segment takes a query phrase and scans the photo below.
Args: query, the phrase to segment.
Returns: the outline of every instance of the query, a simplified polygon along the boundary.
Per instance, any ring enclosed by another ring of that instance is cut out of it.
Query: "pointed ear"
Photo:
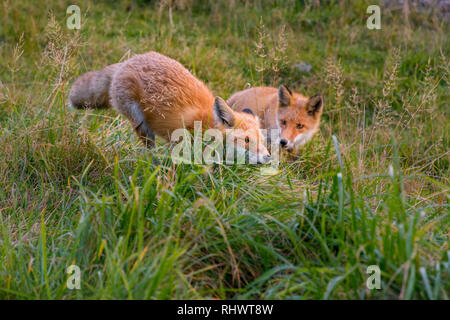
[[[318,95],[315,95],[309,99],[306,105],[306,108],[309,115],[314,116],[315,116],[322,111],[323,105],[323,99],[321,95],[320,94],[316,94]]]
[[[234,112],[226,103],[222,98],[216,96],[213,107],[213,112],[215,124],[216,126],[221,125],[228,127],[234,127],[235,121],[235,117]]]
[[[290,102],[292,97],[292,93],[290,89],[286,86],[284,85],[280,85],[278,89],[278,95],[279,105],[282,107],[286,107],[290,105]]]

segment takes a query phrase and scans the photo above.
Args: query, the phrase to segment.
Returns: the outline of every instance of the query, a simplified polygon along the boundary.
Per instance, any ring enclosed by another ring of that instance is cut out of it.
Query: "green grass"
[[[172,5],[143,1],[79,3],[82,14],[81,31],[66,29],[66,1],[34,6],[28,1],[7,1],[0,9],[0,215],[0,298],[7,299],[212,298],[315,299],[449,299],[449,278],[449,58],[448,23],[426,13],[412,11],[407,24],[402,13],[382,8],[382,30],[367,30],[365,10],[371,1],[342,1],[329,4],[317,1],[172,1]],[[151,153],[143,148],[125,120],[112,111],[75,111],[67,109],[65,101],[72,81],[83,73],[149,50],[157,50],[180,61],[215,92],[225,98],[247,86],[287,84],[296,91],[310,95],[320,92],[326,97],[321,132],[295,156],[284,156],[277,176],[262,176],[257,166],[173,165],[163,142]],[[81,290],[68,290],[66,268],[74,263],[81,268]],[[366,289],[367,266],[378,265],[381,271],[381,290]],[[310,73],[297,71],[294,64],[303,61],[313,66]]]

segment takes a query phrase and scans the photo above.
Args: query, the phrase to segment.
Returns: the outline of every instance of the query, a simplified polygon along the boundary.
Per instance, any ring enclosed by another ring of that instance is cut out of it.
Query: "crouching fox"
[[[195,77],[178,62],[159,53],[151,51],[144,54],[137,55],[124,62],[110,65],[100,70],[88,72],[79,77],[72,85],[69,95],[69,104],[76,109],[91,108],[113,108],[126,117],[130,122],[137,134],[146,146],[150,147],[154,145],[155,134],[169,141],[173,131],[179,128],[194,129],[194,121],[201,121],[203,130],[214,127],[224,133],[226,129],[235,128],[229,134],[234,135],[235,147],[248,149],[249,145],[256,146],[256,152],[249,154],[249,160],[264,164],[270,160],[270,156],[264,144],[264,138],[261,132],[258,118],[250,113],[233,111],[221,97],[214,97],[206,85]]]
[[[286,148],[289,151],[297,151],[299,147],[309,141],[318,130],[323,107],[323,100],[320,95],[316,95],[310,98],[291,91],[287,86],[281,85],[278,89],[271,87],[255,87],[240,91],[232,95],[227,102],[238,111],[248,108],[261,119],[262,127],[269,130],[274,129],[280,129],[280,138],[279,142],[282,148]]]

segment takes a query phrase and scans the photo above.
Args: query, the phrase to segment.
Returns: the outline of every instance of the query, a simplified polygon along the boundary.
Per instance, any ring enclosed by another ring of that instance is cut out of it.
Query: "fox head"
[[[214,102],[213,109],[215,127],[223,132],[226,131],[227,141],[233,142],[233,147],[240,151],[244,152],[247,156],[249,162],[254,163],[263,164],[269,162],[271,158],[269,153],[264,143],[264,136],[261,131],[259,119],[248,109],[246,109],[242,112],[237,112],[231,109],[223,99],[219,97],[216,97]]]
[[[323,110],[323,100],[320,95],[316,95],[310,98],[306,98],[296,93],[293,93],[286,85],[281,85],[278,90],[278,123],[280,130],[280,146],[290,151],[296,151],[301,146],[311,139],[312,137],[318,130],[320,122],[320,118]]]

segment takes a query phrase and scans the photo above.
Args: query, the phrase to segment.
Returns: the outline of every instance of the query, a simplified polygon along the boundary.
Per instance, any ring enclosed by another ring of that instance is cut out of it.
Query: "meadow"
[[[68,1],[53,0],[43,3],[21,0],[3,0],[0,9],[0,299],[448,299],[450,294],[449,139],[449,61],[450,27],[438,12],[384,5],[379,1],[255,0],[210,1],[176,0],[150,1],[76,1],[81,10],[81,30],[71,30],[66,27]],[[278,174],[261,176],[260,166],[173,164],[167,144],[161,140],[152,152],[144,148],[125,119],[112,110],[71,110],[66,103],[71,83],[81,74],[150,50],[154,50],[178,60],[215,92],[226,99],[234,92],[251,86],[287,84],[292,90],[311,96],[320,92],[326,99],[320,132],[295,155],[283,154]],[[378,3],[381,8],[381,30],[366,28],[367,6]],[[381,272],[381,289],[368,289],[368,267],[376,265]],[[69,289],[67,267],[77,265],[81,272],[80,289]]]

